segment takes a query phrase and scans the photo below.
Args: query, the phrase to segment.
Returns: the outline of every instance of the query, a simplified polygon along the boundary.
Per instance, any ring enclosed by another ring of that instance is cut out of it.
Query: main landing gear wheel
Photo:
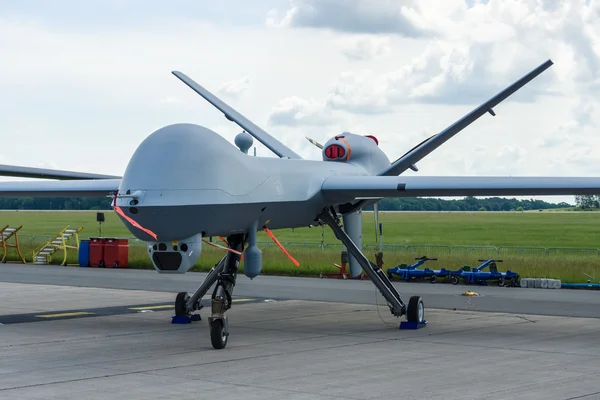
[[[459,279],[458,276],[454,275],[451,278],[451,282],[453,285],[457,285],[459,283]]]
[[[425,321],[424,312],[424,305],[422,300],[420,296],[412,296],[409,301],[407,309],[407,318],[408,322],[422,323]]]
[[[212,346],[216,349],[222,349],[226,346],[229,334],[225,329],[224,324],[222,319],[216,319],[212,321],[210,329],[210,335]]]
[[[431,283],[433,284],[437,282],[437,276],[435,275],[433,275],[429,278],[430,282]]]
[[[185,316],[189,315],[186,304],[189,298],[189,296],[187,292],[181,292],[177,294],[175,302],[175,315],[178,316]]]

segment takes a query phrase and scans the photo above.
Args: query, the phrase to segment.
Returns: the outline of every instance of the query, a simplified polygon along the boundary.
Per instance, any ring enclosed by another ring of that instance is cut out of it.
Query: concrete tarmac
[[[212,350],[206,319],[207,311],[201,311],[202,321],[184,325],[171,324],[173,293],[166,291],[107,289],[34,284],[0,283],[0,322],[5,321],[0,330],[0,395],[1,399],[206,399],[387,399],[600,399],[600,319],[498,313],[426,308],[427,327],[417,330],[399,330],[397,319],[382,305],[291,300],[275,301],[242,297],[236,292],[236,302],[229,312],[231,335],[224,350]],[[530,292],[526,289],[503,289],[512,293]],[[371,282],[337,282],[354,284]]]
[[[411,283],[394,281],[394,285],[406,300],[413,295],[421,295],[427,307],[446,309],[485,311],[559,316],[600,317],[600,293],[596,290],[502,288],[494,286],[453,285],[442,283]],[[202,273],[192,273],[171,275],[158,273],[153,270],[106,269],[71,267],[48,265],[43,266],[12,264],[0,264],[0,282],[29,283],[116,289],[141,290],[161,292],[170,292],[173,300],[176,293],[182,291],[192,292],[200,285],[206,274]],[[383,298],[370,281],[267,276],[260,276],[252,280],[240,274],[235,289],[235,295],[247,297],[353,303],[360,304],[375,304],[383,302]],[[469,289],[477,291],[480,297],[467,299],[460,294]]]

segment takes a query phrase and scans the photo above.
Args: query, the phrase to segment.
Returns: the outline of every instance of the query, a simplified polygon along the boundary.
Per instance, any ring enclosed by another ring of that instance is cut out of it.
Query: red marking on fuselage
[[[143,227],[134,220],[126,215],[119,206],[116,205],[116,203],[117,195],[115,195],[113,203],[113,207],[116,213],[122,217],[135,227],[141,230],[146,233],[152,237],[157,241],[158,241],[157,235],[155,233],[148,229]]]

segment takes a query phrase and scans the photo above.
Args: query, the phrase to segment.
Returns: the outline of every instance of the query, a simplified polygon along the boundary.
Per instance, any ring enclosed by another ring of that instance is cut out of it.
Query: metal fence
[[[600,249],[596,248],[543,247],[529,246],[475,246],[457,245],[453,246],[426,244],[413,244],[409,245],[391,244],[383,244],[382,248],[384,252],[402,253],[422,255],[440,255],[451,254],[486,257],[496,255],[500,256],[521,255],[531,256],[584,257],[600,257]],[[22,252],[27,254],[54,237],[52,236],[19,235],[19,241]],[[302,247],[306,248],[335,250],[342,251],[344,246],[340,243],[308,242],[281,242],[282,246],[293,248]],[[145,248],[145,242],[132,238],[129,243],[130,247],[137,248]],[[371,252],[376,251],[380,246],[373,244],[364,244],[363,250]],[[259,247],[266,248],[276,245],[272,242],[258,242]]]
[[[460,245],[450,246],[444,245],[422,244],[403,245],[397,244],[385,244],[381,246],[384,252],[439,255],[450,254],[477,256],[495,255],[502,256],[517,255],[540,256],[557,256],[561,257],[578,256],[583,257],[600,256],[600,249],[596,248],[549,247],[535,246],[474,246]],[[340,243],[300,242],[280,242],[286,247],[304,247],[326,249],[342,250],[344,246]],[[374,251],[379,249],[379,245],[371,244],[366,244],[361,247],[366,251]],[[268,242],[256,243],[262,247],[272,246],[273,243]]]

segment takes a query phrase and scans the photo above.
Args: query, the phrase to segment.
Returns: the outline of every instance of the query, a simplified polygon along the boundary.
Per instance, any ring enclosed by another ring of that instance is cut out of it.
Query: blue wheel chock
[[[419,329],[425,327],[427,323],[427,321],[423,321],[422,323],[416,322],[402,321],[400,324],[399,329]]]
[[[173,315],[171,324],[187,324],[192,322],[193,321],[198,321],[202,320],[200,314],[193,314],[189,316],[174,316]]]

